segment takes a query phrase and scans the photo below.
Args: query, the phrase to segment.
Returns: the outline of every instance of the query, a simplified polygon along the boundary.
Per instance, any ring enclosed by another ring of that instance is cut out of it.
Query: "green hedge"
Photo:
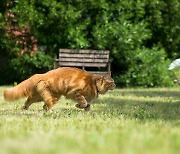
[[[176,35],[180,33],[180,4],[179,0],[171,0],[170,2],[165,0],[140,0],[136,1],[122,0],[114,0],[110,1],[106,0],[89,0],[85,1],[81,0],[60,0],[62,1],[48,0],[43,1],[35,0],[16,0],[13,5],[9,10],[15,14],[17,18],[19,27],[31,26],[31,31],[37,39],[39,46],[47,46],[47,50],[45,51],[45,55],[53,57],[57,54],[59,48],[82,49],[93,49],[97,50],[102,49],[111,51],[110,57],[112,62],[112,73],[115,78],[117,85],[122,86],[167,86],[172,85],[172,76],[168,70],[169,58],[174,59],[180,57],[180,35]],[[29,56],[17,57],[19,50],[17,45],[13,43],[9,44],[4,34],[3,36],[3,31],[0,31],[1,37],[0,50],[8,56],[8,67],[11,72],[19,72],[17,75],[18,79],[22,79],[34,73],[38,73],[42,70],[48,70],[53,65],[46,56],[43,57],[41,63],[36,65],[37,61]],[[0,7],[0,26],[2,30],[6,28],[3,20],[2,20],[5,15],[4,7]],[[49,63],[44,66],[42,61],[49,61]],[[0,2],[0,6],[3,6],[6,1],[7,0]],[[40,65],[44,68],[46,69],[40,69]],[[4,69],[0,67],[1,71]]]
[[[115,79],[118,85],[127,86],[140,86],[144,87],[165,86],[173,86],[173,82],[172,78],[173,76],[172,72],[168,70],[168,67],[170,63],[169,59],[168,61],[166,55],[165,50],[154,47],[155,48],[149,49],[146,48],[138,49],[135,51],[136,53],[132,61],[133,61],[130,68],[127,70],[125,74],[117,75],[116,75]]]
[[[18,56],[14,58],[10,58],[7,63],[9,64],[5,66],[0,71],[0,84],[5,84],[10,83],[19,82],[29,77],[34,74],[39,73],[44,73],[53,68],[53,60],[50,55],[45,55],[45,54],[39,51],[32,56],[30,54],[26,53],[20,56]]]

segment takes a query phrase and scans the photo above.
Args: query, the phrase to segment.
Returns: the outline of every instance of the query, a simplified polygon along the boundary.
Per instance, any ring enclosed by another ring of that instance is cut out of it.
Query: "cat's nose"
[[[116,85],[114,82],[114,87],[115,89]]]
[[[116,84],[113,83],[113,85],[112,89],[115,89],[116,85]]]

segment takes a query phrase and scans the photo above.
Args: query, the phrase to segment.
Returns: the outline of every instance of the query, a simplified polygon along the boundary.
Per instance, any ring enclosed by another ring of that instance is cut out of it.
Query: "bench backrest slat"
[[[99,59],[97,58],[102,59],[104,58],[105,59],[109,59],[109,55],[95,54],[97,55],[93,54],[86,54],[72,53],[73,54],[65,53],[59,53],[59,58],[63,58],[61,57],[67,58],[65,57],[69,58],[70,57],[75,58],[79,57],[80,58],[85,58],[83,59],[88,58],[90,58]]]
[[[107,50],[80,50],[66,49],[59,49],[59,52],[64,53],[71,53],[69,54],[74,53],[87,54],[106,54],[107,55],[108,54],[109,56],[109,51]]]
[[[106,67],[109,61],[109,51],[107,50],[74,50],[64,49],[60,49],[59,52],[59,65],[62,66],[73,66],[96,67]]]

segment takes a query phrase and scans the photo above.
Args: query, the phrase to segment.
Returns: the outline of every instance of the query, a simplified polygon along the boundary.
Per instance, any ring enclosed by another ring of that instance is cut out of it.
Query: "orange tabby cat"
[[[115,88],[114,80],[108,74],[103,76],[97,75],[93,75],[83,70],[77,68],[63,67],[64,68],[60,68],[53,70],[52,70],[44,74],[36,74],[12,88],[6,89],[4,92],[4,99],[10,101],[16,100],[22,97],[28,97],[23,108],[28,109],[31,104],[35,102],[45,101],[44,102],[44,104],[43,108],[47,111],[51,109],[54,104],[59,100],[62,95],[66,97],[67,98],[77,101],[76,107],[79,108],[83,109],[83,107],[86,111],[90,110],[90,101],[98,97],[98,94],[103,94],[107,92],[109,90],[111,90]]]

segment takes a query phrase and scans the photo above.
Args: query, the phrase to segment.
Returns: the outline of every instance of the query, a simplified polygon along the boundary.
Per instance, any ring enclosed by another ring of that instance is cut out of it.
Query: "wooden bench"
[[[91,68],[90,72],[94,74],[102,74],[108,72],[110,73],[111,71],[109,57],[109,51],[107,50],[79,50],[63,49],[59,49],[59,54],[58,59],[55,60],[54,64],[54,68],[63,67],[76,67],[81,68],[88,71],[89,68]],[[106,70],[100,71],[99,71],[99,68],[103,68]],[[96,71],[94,71],[91,69],[95,68],[96,68]]]

